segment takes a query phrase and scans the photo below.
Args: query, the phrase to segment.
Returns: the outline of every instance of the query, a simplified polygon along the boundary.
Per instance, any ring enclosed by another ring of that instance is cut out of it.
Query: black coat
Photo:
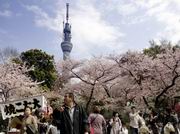
[[[71,121],[70,116],[68,110],[70,109],[67,107],[66,106],[63,112],[60,112],[60,133],[63,134],[84,134],[85,132],[89,132],[89,129],[88,118],[85,112],[82,107],[76,104],[75,107],[73,115],[73,122]]]

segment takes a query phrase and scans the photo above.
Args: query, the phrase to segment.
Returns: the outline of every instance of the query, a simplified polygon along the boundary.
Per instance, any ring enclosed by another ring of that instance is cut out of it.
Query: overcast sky
[[[62,40],[62,23],[65,18],[66,3],[70,3],[70,22],[72,26],[72,38],[73,48],[71,54],[71,58],[89,58],[93,56],[106,55],[112,53],[121,53],[130,50],[141,50],[149,46],[149,40],[161,40],[166,39],[176,43],[180,38],[180,0],[0,0],[0,48],[9,47],[15,48],[20,52],[35,48],[41,49],[47,52],[47,53],[55,56],[56,60],[62,59],[62,53],[60,45]]]

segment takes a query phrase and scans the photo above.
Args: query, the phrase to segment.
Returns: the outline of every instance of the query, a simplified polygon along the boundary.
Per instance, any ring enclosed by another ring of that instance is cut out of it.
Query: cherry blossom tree
[[[171,98],[178,94],[180,90],[179,91],[180,77],[180,48],[174,49],[168,48],[170,49],[166,49],[166,51],[162,54],[158,55],[158,56],[155,60],[155,62],[156,66],[154,67],[155,73],[155,78],[153,82],[155,83],[156,87],[154,94],[156,94],[155,103],[155,107],[158,107],[159,105],[160,104],[168,98]],[[156,82],[159,81],[158,83]]]
[[[124,72],[125,76],[130,78],[133,81],[129,81],[129,83],[133,83],[133,85],[129,84],[129,89],[133,90],[133,92],[131,92],[130,96],[133,96],[134,100],[140,104],[143,101],[146,106],[152,106],[152,101],[153,103],[153,107],[158,108],[163,102],[169,98],[171,98],[179,92],[179,84],[180,70],[179,72],[180,64],[180,56],[179,49],[175,49],[175,50],[168,47],[163,49],[166,50],[162,53],[157,55],[157,58],[153,59],[141,53],[133,52],[129,52],[122,56],[111,57],[112,60],[116,62],[119,69],[124,70]]]
[[[7,62],[3,64],[0,64],[0,90],[2,102],[4,102],[16,99],[22,97],[27,97],[39,93],[38,86],[39,83],[37,83],[33,81],[26,75],[28,71],[29,71],[33,68],[29,69],[27,69],[23,64],[21,67],[21,65],[10,62]]]
[[[75,92],[85,100],[82,101],[86,101],[86,108],[88,109],[90,103],[98,102],[102,102],[106,107],[114,107],[112,108],[125,107],[127,104],[127,102],[132,103],[136,103],[140,107],[153,107],[157,108],[162,106],[166,101],[171,99],[180,92],[179,88],[180,84],[180,50],[177,46],[176,48],[168,46],[162,46],[159,54],[158,52],[154,58],[141,52],[128,52],[124,54],[118,55],[111,55],[107,57],[100,57],[94,58],[84,61],[75,61],[71,60],[61,63],[61,74],[64,78],[69,80],[64,86],[61,90],[65,93],[65,90]]]
[[[68,90],[72,90],[77,92],[83,96],[87,99],[86,109],[88,109],[89,106],[93,98],[94,99],[98,101],[102,100],[106,96],[111,97],[109,89],[109,83],[119,77],[120,74],[114,70],[114,65],[111,61],[106,59],[102,57],[98,57],[90,60],[84,61],[73,61],[71,60],[67,61],[63,64],[63,69],[60,70],[63,70],[65,72],[69,72],[68,76],[66,73],[66,76],[71,79],[69,84],[65,85]]]
[[[142,95],[147,93],[141,92],[145,90],[143,90],[144,84],[147,84],[144,81],[144,79],[150,77],[148,76],[152,74],[150,72],[152,64],[151,59],[147,56],[141,53],[135,52],[127,52],[126,54],[117,56],[110,57],[110,59],[111,59],[116,62],[117,66],[118,66],[122,73],[122,77],[121,80],[125,82],[129,82],[127,83],[127,87],[129,90],[129,92],[127,96],[129,101],[139,100],[140,97],[141,99],[145,95]],[[147,91],[146,89],[145,91]]]

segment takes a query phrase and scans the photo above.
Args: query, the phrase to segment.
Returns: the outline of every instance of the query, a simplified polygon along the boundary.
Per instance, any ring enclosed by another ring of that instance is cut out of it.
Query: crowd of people
[[[144,113],[140,111],[134,106],[131,107],[131,111],[128,113],[129,121],[125,121],[122,116],[120,116],[118,112],[113,112],[112,118],[106,120],[101,113],[101,109],[97,106],[93,106],[92,112],[88,116],[83,108],[75,102],[73,93],[66,93],[64,97],[64,105],[58,109],[54,109],[52,114],[48,114],[42,110],[38,110],[33,113],[30,107],[26,107],[23,116],[19,116],[12,119],[10,126],[11,128],[15,128],[20,129],[20,134],[180,134],[180,130],[179,119],[178,115],[171,109],[166,109],[163,114],[160,112],[158,113],[152,110],[148,113]]]

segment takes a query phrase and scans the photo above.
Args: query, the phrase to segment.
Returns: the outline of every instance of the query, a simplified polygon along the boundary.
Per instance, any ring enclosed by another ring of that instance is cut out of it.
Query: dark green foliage
[[[161,41],[159,46],[155,41],[150,41],[149,44],[150,42],[150,47],[143,50],[143,52],[144,54],[149,56],[153,58],[156,58],[158,54],[164,53],[165,52],[165,48],[172,49],[175,51],[178,47],[179,49],[180,47],[177,43],[177,45],[172,45],[172,43],[168,41],[164,40],[165,41]]]
[[[157,54],[159,54],[163,52],[162,46],[156,44],[156,42],[152,41],[150,41],[150,45],[152,45],[148,48],[143,50],[143,52],[144,54],[154,58],[156,58]]]
[[[161,53],[161,51],[160,46],[156,45],[152,46],[149,48],[143,50],[144,54],[154,58],[156,58],[156,55]]]
[[[25,63],[28,67],[34,67],[34,70],[29,72],[30,77],[35,81],[39,82],[44,81],[41,85],[45,88],[47,88],[51,89],[56,79],[57,75],[54,64],[54,57],[50,55],[49,55],[41,50],[36,49],[32,49],[25,52],[21,53],[20,58],[24,64]]]

